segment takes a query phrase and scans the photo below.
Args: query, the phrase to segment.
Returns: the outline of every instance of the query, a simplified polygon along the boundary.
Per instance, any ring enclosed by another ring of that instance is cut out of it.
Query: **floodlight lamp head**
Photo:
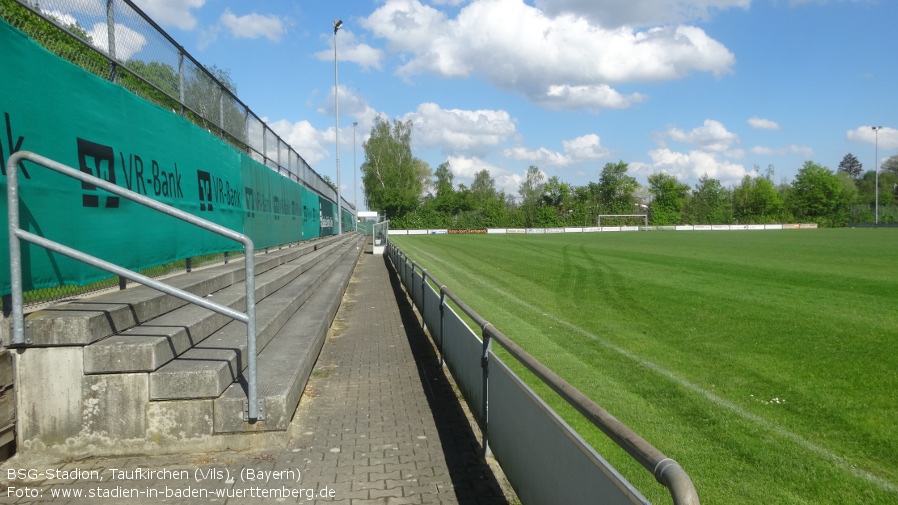
[[[341,28],[343,24],[342,20],[338,19],[335,19],[333,23],[335,33]]]
[[[871,128],[875,131],[877,131],[881,129],[883,127],[881,126],[874,126]]]

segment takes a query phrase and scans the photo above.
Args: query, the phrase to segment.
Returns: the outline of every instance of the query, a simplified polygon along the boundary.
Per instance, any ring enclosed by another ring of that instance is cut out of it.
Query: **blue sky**
[[[513,195],[530,164],[577,186],[597,179],[604,163],[624,160],[641,184],[651,172],[666,172],[693,186],[705,172],[729,186],[772,165],[776,181],[791,181],[806,159],[835,169],[846,154],[853,153],[869,170],[875,166],[873,125],[884,126],[878,133],[879,160],[898,153],[898,68],[896,64],[898,3],[893,0],[427,0],[330,1],[135,0],[149,14],[203,64],[228,69],[243,101],[268,122],[319,172],[335,179],[333,19],[344,20],[338,33],[341,184],[344,196],[353,201],[353,122],[357,122],[357,163],[362,164],[362,146],[377,115],[414,121],[414,153],[435,168],[448,159],[457,183],[470,184],[476,171],[488,169],[500,188]]]

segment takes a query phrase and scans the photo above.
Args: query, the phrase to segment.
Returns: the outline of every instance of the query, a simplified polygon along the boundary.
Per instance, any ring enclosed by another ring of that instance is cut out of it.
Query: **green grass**
[[[391,236],[391,240],[503,332],[685,468],[694,481],[703,503],[898,503],[898,277],[898,230],[843,229],[829,230],[717,232],[651,232],[545,235],[442,236]],[[573,426],[654,503],[671,502],[666,490],[546,387],[534,386]],[[532,384],[537,380],[516,368]]]

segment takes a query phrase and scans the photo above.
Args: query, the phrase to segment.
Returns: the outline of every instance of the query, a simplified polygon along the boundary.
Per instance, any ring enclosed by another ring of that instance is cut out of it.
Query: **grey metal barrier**
[[[20,5],[73,41],[77,41],[84,50],[75,50],[48,31],[30,34],[38,42],[57,54],[90,71],[122,86],[147,99],[172,110],[209,130],[261,163],[303,184],[308,188],[336,202],[337,191],[236,95],[236,89],[225,71],[211,72],[201,64],[131,0],[101,0],[88,5],[82,0],[14,0]],[[26,31],[30,20],[11,17],[6,20],[18,28]],[[342,198],[339,206],[356,211],[353,204]]]
[[[249,237],[214,223],[121,187],[68,166],[28,151],[19,151],[9,157],[6,167],[7,171],[8,220],[13,330],[10,347],[19,347],[29,344],[25,341],[22,278],[21,239],[52,251],[101,269],[242,322],[247,325],[247,404],[245,410],[247,420],[264,420],[264,413],[258,400],[256,374],[256,331],[254,263],[254,245]],[[243,313],[109,262],[21,229],[19,217],[18,165],[23,159],[99,188],[242,244],[244,248],[245,266],[246,312]]]
[[[683,468],[521,348],[461,300],[439,281],[392,243],[388,243],[387,254],[436,344],[442,361],[448,366],[482,431],[484,452],[494,454],[523,503],[650,503],[638,491],[590,446],[508,367],[492,351],[492,341],[496,342],[652,474],[658,482],[666,487],[676,505],[699,505],[699,497],[691,479]],[[481,329],[481,339],[475,334],[448,303],[448,298]]]

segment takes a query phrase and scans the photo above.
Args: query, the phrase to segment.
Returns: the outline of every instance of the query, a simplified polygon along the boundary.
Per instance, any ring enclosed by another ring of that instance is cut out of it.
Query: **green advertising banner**
[[[332,235],[337,233],[337,222],[336,205],[323,197],[319,196],[319,217],[320,215],[319,222],[320,229],[319,236],[325,236]]]
[[[302,234],[303,240],[320,237],[320,214],[319,195],[308,189],[302,187],[302,203],[303,215]]]
[[[3,191],[2,212],[7,215],[6,161],[11,154],[25,149],[250,236],[258,249],[313,237],[308,192],[298,183],[276,173],[169,110],[157,106],[54,55],[0,19],[0,48],[5,76],[0,81],[0,158],[4,164],[0,185]],[[183,258],[241,248],[238,244],[27,161],[19,165],[21,226],[28,231],[136,271]],[[24,290],[66,284],[82,284],[109,277],[107,273],[23,242]],[[9,270],[4,266],[0,268],[0,294],[10,292]],[[0,240],[0,265],[9,265],[8,238]]]

